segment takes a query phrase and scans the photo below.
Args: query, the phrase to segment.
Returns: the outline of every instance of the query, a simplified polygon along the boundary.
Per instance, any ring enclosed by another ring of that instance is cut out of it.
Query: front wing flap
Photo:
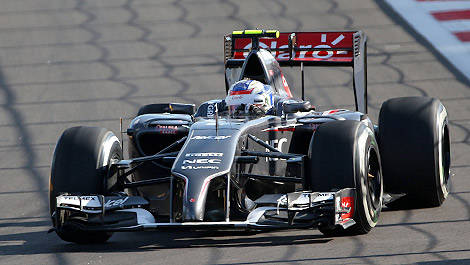
[[[339,225],[346,229],[356,223],[353,219],[355,190],[351,188],[347,188],[334,192],[295,192],[282,195],[276,194],[265,195],[254,202],[258,205],[263,205],[267,206],[275,204],[275,207],[268,208],[264,208],[263,218],[259,218],[258,223],[262,220],[266,222],[272,221],[272,219],[282,220],[286,220],[289,225],[294,225],[300,221],[309,226]]]
[[[88,196],[66,195],[61,195],[56,198],[56,207],[60,209],[66,209],[91,214],[103,214],[108,211],[129,208],[137,207],[141,207],[149,204],[149,202],[143,198],[138,196],[114,196],[92,195]]]

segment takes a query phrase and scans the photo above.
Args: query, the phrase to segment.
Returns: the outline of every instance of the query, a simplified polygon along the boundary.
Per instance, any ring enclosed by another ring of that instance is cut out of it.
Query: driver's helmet
[[[267,113],[272,109],[273,105],[273,91],[271,87],[260,82],[255,80],[241,80],[232,85],[229,90],[225,102],[228,107],[230,114],[235,115],[254,114],[259,115],[263,115]]]

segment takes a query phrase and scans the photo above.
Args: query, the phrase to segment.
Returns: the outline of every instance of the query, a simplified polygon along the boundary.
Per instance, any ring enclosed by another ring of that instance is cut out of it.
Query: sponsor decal
[[[107,201],[104,205],[106,207],[112,207],[121,205],[129,199],[129,197],[126,197],[121,199],[111,200]]]
[[[193,140],[222,140],[227,139],[231,137],[231,135],[226,135],[228,136],[194,136],[190,139]]]
[[[185,165],[181,166],[181,169],[186,170],[191,170],[208,169],[213,169],[217,170],[220,168],[217,166],[208,165],[206,166],[194,166],[190,165],[184,166]]]
[[[282,152],[282,148],[283,144],[287,142],[287,138],[283,138],[279,139],[275,139],[268,142],[267,140],[266,143],[272,146],[280,152]],[[279,159],[277,158],[266,158],[266,161],[276,161]],[[270,150],[266,148],[266,152],[271,152]]]
[[[221,160],[222,159],[208,159],[205,158],[201,159],[185,159],[183,162],[183,164],[220,164]]]
[[[95,196],[63,196],[63,199],[66,200],[77,200],[77,201],[81,200],[88,201],[92,201],[97,200],[97,197]]]
[[[218,171],[219,167],[213,164],[219,164],[221,163],[221,159],[213,158],[196,158],[194,159],[185,159],[182,164],[181,169],[185,170],[190,169],[190,170],[207,169],[214,169]]]
[[[207,152],[205,153],[188,153],[184,155],[187,157],[223,157],[223,153],[211,152]]]
[[[274,147],[276,149],[280,152],[282,152],[282,148],[283,144],[287,142],[287,138],[280,138],[282,139],[277,139],[271,140],[268,142],[267,143]],[[269,152],[269,149],[265,149],[268,150],[265,152]]]
[[[352,218],[354,213],[354,206],[353,208],[354,202],[354,198],[352,197],[345,197],[341,198],[341,208],[343,211],[347,211],[348,212],[341,215],[341,219],[346,220],[344,219]]]
[[[89,200],[90,201],[95,200],[98,198],[95,196],[81,196],[80,198],[83,200]]]
[[[288,200],[287,195],[282,195],[277,201],[278,206],[281,205],[287,205]],[[279,215],[279,210],[278,213]]]
[[[298,198],[291,202],[290,200],[289,202],[290,206],[298,205],[296,206],[300,207],[304,206],[304,207],[309,205],[310,199],[310,194],[305,193],[301,193]]]
[[[66,195],[62,195],[57,197],[57,201],[56,203],[57,207],[68,206],[73,206],[77,207],[80,205],[90,207],[101,207],[101,205],[97,196],[86,196],[88,195],[82,196]]]
[[[301,49],[295,52],[294,58],[299,59],[311,58],[317,61],[332,59],[338,61],[351,61],[353,56],[351,49],[350,49],[353,45],[353,32],[306,32],[302,33],[296,33],[297,41],[297,47]],[[272,55],[278,60],[289,60],[290,55],[287,49],[288,47],[288,39],[289,33],[281,33],[280,37],[276,39],[271,39],[261,38],[259,44],[261,48],[272,50]],[[236,39],[234,49],[242,49],[246,50],[251,49],[251,40],[247,38],[245,39]],[[245,59],[249,53],[248,50],[243,52],[234,52],[233,59]],[[334,48],[338,50],[300,50],[303,49],[330,49]]]
[[[332,200],[334,197],[335,196],[331,193],[319,193],[314,199],[313,197],[312,203],[314,203],[327,200]]]
[[[214,104],[209,104],[207,107],[207,115],[208,117],[212,117],[213,116],[215,111],[215,107]]]
[[[79,196],[63,196],[61,197],[65,200],[78,200],[76,201],[81,200],[77,197]]]
[[[157,131],[163,134],[176,134],[178,130],[178,128],[177,126],[165,125],[155,125],[156,131]]]

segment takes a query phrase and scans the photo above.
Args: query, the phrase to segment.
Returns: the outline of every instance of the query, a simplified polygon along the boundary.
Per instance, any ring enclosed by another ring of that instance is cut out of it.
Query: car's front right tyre
[[[70,128],[64,131],[59,139],[54,152],[51,170],[49,194],[49,203],[51,215],[56,214],[56,197],[61,194],[87,195],[96,194],[104,194],[113,187],[113,180],[106,179],[108,166],[112,159],[122,160],[122,152],[120,143],[117,137],[110,131],[103,128],[78,126]],[[76,226],[66,223],[62,226],[53,225],[57,228],[57,233],[60,238],[66,241],[84,244],[105,242],[111,237],[112,233],[99,231],[97,232],[83,231]]]

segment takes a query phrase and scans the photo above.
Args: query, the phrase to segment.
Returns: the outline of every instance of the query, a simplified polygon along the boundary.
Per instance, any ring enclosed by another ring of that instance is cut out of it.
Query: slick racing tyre
[[[363,123],[357,121],[347,120],[345,121],[333,121],[320,125],[312,137],[309,152],[309,172],[306,181],[312,190],[321,192],[334,191],[346,188],[355,188],[356,194],[353,210],[353,220],[357,223],[346,230],[339,226],[329,225],[320,226],[319,230],[327,236],[363,234],[367,233],[377,224],[382,205],[383,185],[378,147],[373,131]]]
[[[405,97],[391,99],[383,103],[379,117],[379,141],[383,170],[385,191],[392,193],[407,193],[405,197],[395,202],[395,206],[408,208],[433,207],[441,205],[449,193],[448,188],[450,172],[450,140],[447,113],[445,108],[439,100],[426,97]]]
[[[107,171],[107,167],[111,159],[122,160],[122,152],[120,143],[117,137],[110,131],[103,128],[91,127],[73,127],[64,131],[62,135],[59,139],[54,152],[51,171],[49,195],[50,199],[50,212],[52,216],[56,209],[56,196],[64,193],[73,194],[104,194],[111,189],[117,180],[106,179]],[[89,232],[81,231],[75,227],[66,225],[61,229],[56,230],[59,237],[66,241],[80,243],[101,243],[107,241],[113,233],[101,232]]]

